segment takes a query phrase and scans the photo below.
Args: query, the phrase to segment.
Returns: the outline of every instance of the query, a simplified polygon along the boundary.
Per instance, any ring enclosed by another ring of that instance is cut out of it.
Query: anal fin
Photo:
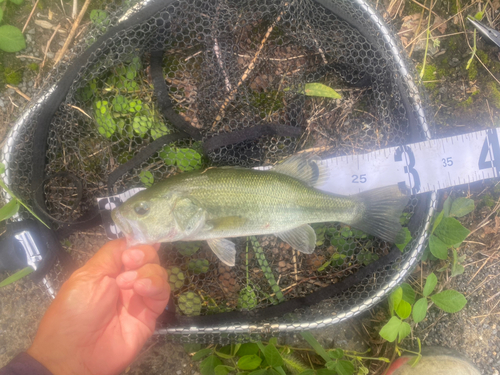
[[[207,242],[209,246],[218,258],[225,264],[229,266],[234,266],[235,262],[236,252],[234,243],[226,239],[208,239]]]
[[[305,224],[298,227],[284,232],[276,233],[276,235],[285,242],[286,242],[294,249],[306,254],[312,254],[316,246],[316,235],[314,230],[309,224]]]

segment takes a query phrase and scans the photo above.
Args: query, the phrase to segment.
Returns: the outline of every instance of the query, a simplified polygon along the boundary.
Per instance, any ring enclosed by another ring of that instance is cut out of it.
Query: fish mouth
[[[132,229],[130,225],[126,219],[123,216],[118,209],[114,209],[111,213],[111,217],[115,224],[121,232],[123,232],[126,237],[129,238],[132,232]]]

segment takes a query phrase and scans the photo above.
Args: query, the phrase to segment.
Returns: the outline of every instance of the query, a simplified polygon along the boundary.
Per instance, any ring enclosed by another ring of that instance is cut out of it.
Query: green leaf
[[[468,235],[471,232],[463,226],[459,221],[451,217],[443,218],[443,219],[437,228],[435,229],[434,234],[436,236],[444,243],[450,247],[451,246],[461,243]]]
[[[412,309],[410,304],[404,300],[401,300],[399,304],[396,309],[396,312],[399,317],[403,320],[409,317]]]
[[[284,370],[281,366],[277,366],[273,368],[279,375],[286,375],[285,371]]]
[[[441,222],[443,218],[445,213],[444,210],[440,212],[434,221],[433,226],[431,233],[434,233],[435,230]]]
[[[109,22],[108,18],[108,14],[104,11],[103,10],[93,9],[90,14],[90,18],[91,22],[98,26],[104,26]]]
[[[6,52],[17,52],[21,50],[26,48],[25,40],[21,30],[16,27],[9,25],[0,26],[0,49]]]
[[[462,217],[468,214],[474,210],[474,202],[472,199],[463,197],[457,199],[453,201],[449,214],[449,216],[456,217]]]
[[[352,362],[344,360],[339,360],[336,365],[336,370],[339,375],[352,375],[354,372],[355,368]]]
[[[334,370],[332,370],[325,368],[326,369],[321,369],[317,370],[316,374],[319,375],[335,375],[338,373]]]
[[[21,5],[23,2],[23,0],[10,0],[10,2],[14,3],[12,4]]]
[[[402,233],[398,234],[398,239],[401,235],[401,240],[396,243],[396,246],[402,251],[404,250],[407,244],[411,241],[412,237],[410,232],[408,228],[407,227],[403,227],[402,229]]]
[[[426,313],[427,313],[428,305],[427,299],[428,298],[424,297],[418,300],[413,307],[413,309],[412,316],[415,323],[418,323],[425,319]]]
[[[433,273],[432,273],[427,277],[426,282],[423,291],[423,295],[424,297],[428,297],[434,290],[438,282],[438,280],[435,274]]]
[[[16,199],[12,199],[6,204],[2,207],[0,209],[0,221],[6,220],[14,215],[18,212],[20,205],[19,201]]]
[[[0,288],[8,285],[15,282],[28,275],[34,271],[34,269],[29,266],[19,271],[7,278],[0,282]]]
[[[193,259],[189,261],[188,265],[188,269],[194,273],[197,274],[206,273],[209,269],[209,264],[208,260],[204,259]]]
[[[402,283],[401,286],[401,287],[403,291],[402,299],[410,304],[413,304],[415,300],[415,293],[413,289],[410,285],[406,283]]]
[[[327,362],[331,360],[328,354],[325,350],[314,337],[310,332],[304,331],[306,332],[301,332],[301,336],[307,341],[316,352],[319,355]]]
[[[389,299],[389,308],[391,315],[392,315],[401,301],[403,295],[403,291],[401,287],[399,287],[391,293]]]
[[[433,234],[431,234],[429,238],[429,249],[430,251],[436,258],[444,260],[447,259],[448,255],[448,249],[449,247]]]
[[[267,362],[269,366],[274,367],[282,366],[284,363],[282,358],[279,352],[273,344],[269,344],[264,348],[263,353]]]
[[[0,174],[3,174],[5,171],[5,165],[2,163],[0,163]]]
[[[215,375],[215,368],[220,365],[222,365],[222,363],[220,359],[216,356],[215,355],[211,355],[205,359],[200,363],[200,373],[203,375]]]
[[[327,351],[331,358],[335,359],[339,359],[343,358],[344,354],[344,351],[342,349],[338,348],[330,351]]]
[[[451,194],[449,194],[443,205],[443,211],[444,217],[448,217],[449,216],[452,204]]]
[[[316,372],[315,371],[311,369],[308,369],[304,371],[299,374],[300,375],[316,375]]]
[[[226,375],[232,371],[236,370],[235,369],[234,367],[222,365],[219,365],[215,367],[214,371],[215,375]]]
[[[1,7],[0,9],[0,23],[2,21],[3,17],[3,11]]]
[[[237,306],[240,309],[250,310],[254,309],[257,305],[258,302],[257,297],[253,289],[250,285],[249,285],[239,291]]]
[[[255,355],[248,355],[244,356],[239,359],[237,364],[239,369],[244,370],[253,370],[259,367],[262,361],[262,359],[258,356],[254,354]]]
[[[307,83],[305,86],[305,95],[308,96],[322,97],[336,99],[340,99],[343,97],[339,94],[333,89],[323,84],[319,83]]]
[[[206,348],[201,350],[197,352],[196,352],[192,358],[193,361],[197,361],[205,357],[209,354],[213,352],[213,350],[209,348]]]
[[[476,13],[477,14],[473,17],[478,21],[481,21],[484,15],[484,11],[483,11]]]
[[[221,358],[224,359],[230,359],[234,357],[234,355],[230,354],[223,353],[219,351],[216,351],[215,354]]]
[[[467,302],[463,294],[455,290],[446,290],[430,297],[431,299],[436,305],[438,307],[444,311],[450,313],[455,313],[463,309]]]
[[[253,343],[243,343],[237,352],[236,354],[238,357],[242,357],[246,355],[258,354],[259,348],[257,344]]]
[[[250,375],[267,375],[268,373],[267,369],[260,369],[255,371],[254,371],[249,374]]]
[[[402,322],[402,323],[399,328],[398,335],[398,343],[399,343],[406,337],[411,333],[411,326],[406,322]]]
[[[146,187],[151,187],[154,183],[154,178],[153,174],[149,171],[141,171],[141,172],[139,176],[140,180],[144,185]]]
[[[393,316],[382,328],[379,333],[381,337],[390,342],[394,342],[396,339],[398,335],[400,326],[403,322],[397,317]]]
[[[178,307],[185,315],[190,316],[195,316],[200,315],[201,311],[201,300],[199,296],[193,292],[187,292],[180,295],[178,302]]]

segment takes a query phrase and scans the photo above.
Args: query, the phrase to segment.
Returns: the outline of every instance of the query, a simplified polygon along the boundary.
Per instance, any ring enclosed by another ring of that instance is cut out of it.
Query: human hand
[[[170,293],[166,272],[159,264],[158,256],[154,247],[149,245],[137,245],[128,249],[124,238],[106,243],[82,268],[74,272],[64,284],[45,314],[32,345],[27,352],[55,375],[83,374],[102,375],[118,374],[126,368],[134,359],[147,340],[154,333],[156,319],[166,307]]]

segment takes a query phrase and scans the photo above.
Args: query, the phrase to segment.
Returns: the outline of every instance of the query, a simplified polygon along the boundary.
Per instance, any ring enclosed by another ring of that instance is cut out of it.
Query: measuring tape
[[[329,175],[324,184],[316,188],[327,192],[343,195],[350,195],[377,188],[398,184],[401,189],[414,195],[487,179],[499,177],[500,167],[500,156],[499,129],[489,129],[441,139],[436,139],[400,146],[382,149],[365,154],[343,156],[324,159],[319,163],[327,166],[329,170]],[[111,219],[110,211],[144,188],[135,188],[118,195],[104,198],[97,198],[106,231],[110,239],[119,238],[120,232]],[[260,167],[265,170],[271,167]]]

